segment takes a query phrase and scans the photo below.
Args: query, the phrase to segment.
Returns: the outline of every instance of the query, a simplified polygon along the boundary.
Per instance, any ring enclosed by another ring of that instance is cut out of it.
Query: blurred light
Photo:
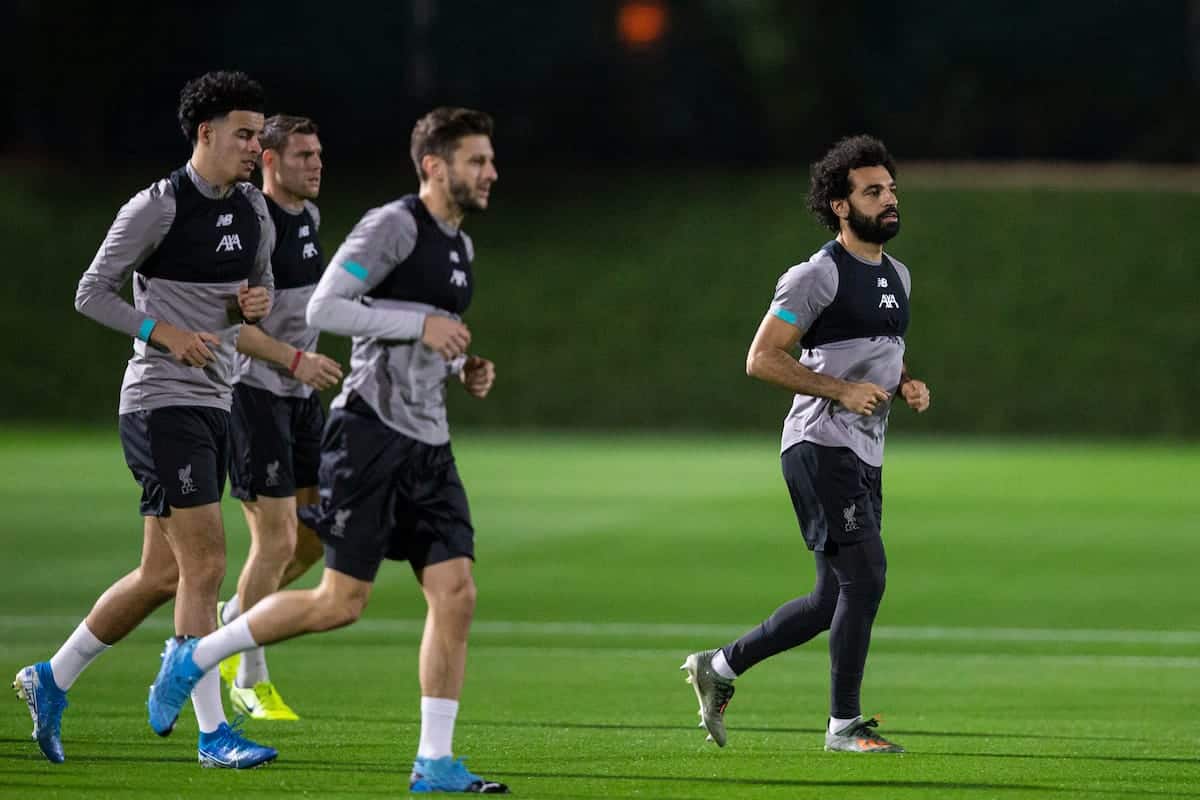
[[[653,45],[661,39],[667,26],[668,17],[667,12],[662,3],[649,0],[632,0],[622,4],[618,13],[618,31],[621,42],[628,47],[637,48]]]

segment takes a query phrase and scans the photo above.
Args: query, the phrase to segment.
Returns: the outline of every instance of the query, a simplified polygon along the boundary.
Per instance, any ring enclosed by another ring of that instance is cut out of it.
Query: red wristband
[[[292,361],[289,371],[290,373],[295,374],[298,367],[304,354],[304,351],[298,349]]]

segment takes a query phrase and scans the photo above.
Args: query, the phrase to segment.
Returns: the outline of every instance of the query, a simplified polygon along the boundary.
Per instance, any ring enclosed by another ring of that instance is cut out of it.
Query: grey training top
[[[272,260],[276,286],[269,315],[258,324],[262,331],[273,338],[305,352],[316,351],[320,332],[306,322],[306,308],[316,286],[316,276],[308,278],[312,283],[300,282],[295,275],[284,277],[285,267],[277,257]],[[237,353],[234,382],[268,391],[280,397],[309,398],[315,390],[297,379],[284,367],[239,353]],[[295,211],[276,205],[277,212],[312,220],[312,229],[306,224],[299,225],[295,232],[310,250],[297,248],[303,258],[320,258],[314,242],[321,223],[320,213],[315,203],[305,200],[303,210]],[[276,228],[276,236],[282,236],[283,232]]]
[[[149,258],[171,230],[176,208],[174,186],[166,178],[137,193],[121,208],[93,260],[79,282],[75,302],[76,309],[97,322],[135,338],[122,385],[119,408],[120,414],[171,406],[201,406],[230,410],[236,340],[241,322],[236,293],[243,281],[209,283],[136,276],[132,306],[118,294],[133,272]],[[170,353],[151,346],[139,336],[148,336],[150,323],[161,320],[188,331],[213,333],[222,340],[219,346],[209,345],[217,359],[204,368],[191,367],[176,360]],[[248,283],[252,286],[264,286],[274,291],[270,257],[273,248],[274,230],[261,191],[249,183],[239,183],[227,192],[242,191],[257,215],[261,233]],[[188,164],[186,174],[203,197],[218,199],[221,195]],[[218,242],[221,229],[213,229]]]
[[[804,262],[791,268],[779,279],[769,312],[807,332],[838,296],[839,271],[834,252],[845,262],[845,268],[866,270],[872,273],[870,286],[881,286],[863,306],[869,310],[878,306],[881,314],[895,308],[897,287],[887,285],[886,278],[875,279],[872,274],[886,265],[862,260],[842,248],[826,246]],[[783,451],[802,441],[833,447],[849,447],[863,462],[882,467],[884,442],[891,401],[879,405],[872,416],[859,415],[826,398],[797,394],[783,425],[781,446]],[[860,337],[844,337],[804,349],[798,359],[802,365],[818,373],[853,382],[872,382],[894,394],[898,387],[902,370],[905,347],[903,336],[864,335]],[[885,259],[893,266],[901,281],[905,310],[911,282],[908,268],[889,254]]]
[[[308,304],[307,322],[320,330],[353,337],[350,371],[338,396],[331,402],[331,408],[344,407],[352,391],[374,410],[386,425],[408,437],[433,445],[445,444],[450,438],[445,406],[445,380],[461,371],[463,357],[450,362],[421,342],[425,317],[432,314],[459,320],[459,316],[431,305],[363,296],[403,263],[415,249],[419,229],[412,213],[399,200],[368,211],[337,250]],[[461,232],[438,220],[438,227],[450,237]],[[463,234],[469,262],[475,254],[469,237]]]

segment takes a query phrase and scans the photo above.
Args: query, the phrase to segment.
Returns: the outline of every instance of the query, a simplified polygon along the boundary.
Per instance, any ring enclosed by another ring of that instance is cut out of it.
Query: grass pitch
[[[727,717],[730,745],[719,751],[696,726],[695,699],[677,669],[687,652],[722,644],[811,586],[812,574],[778,471],[773,432],[756,438],[494,436],[465,433],[455,444],[478,530],[479,605],[455,746],[476,772],[510,783],[517,797],[692,798],[729,797],[1029,798],[1200,797],[1200,732],[1200,600],[1193,587],[1200,550],[1200,447],[892,440],[885,475],[885,535],[891,567],[864,687],[864,711],[885,713],[885,731],[910,750],[903,757],[827,754],[821,750],[828,691],[826,637],[761,664],[741,678]],[[23,705],[12,700],[0,718],[0,795],[11,797],[323,797],[404,795],[418,731],[416,651],[423,608],[407,565],[385,565],[365,618],[352,628],[284,643],[270,650],[271,675],[303,719],[296,723],[249,723],[248,735],[281,750],[277,764],[247,774],[201,769],[195,763],[195,720],[186,710],[173,737],[161,741],[146,726],[144,701],[171,618],[167,607],[82,674],[63,722],[67,763],[51,766],[38,753]],[[5,675],[51,654],[108,584],[135,564],[141,541],[136,490],[123,463],[115,431],[24,433],[9,429],[0,436],[0,545],[0,631]],[[231,588],[248,541],[237,504],[226,499]]]

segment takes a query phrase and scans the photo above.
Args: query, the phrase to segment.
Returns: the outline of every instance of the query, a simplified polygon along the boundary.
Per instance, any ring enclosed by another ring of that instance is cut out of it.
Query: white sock
[[[711,666],[716,673],[727,680],[733,680],[739,677],[729,664],[722,649],[718,649],[711,660]]]
[[[240,615],[240,600],[239,596],[235,594],[222,606],[221,621],[221,625],[228,625]]]
[[[852,723],[859,721],[863,718],[860,715],[853,718],[843,719],[829,717],[828,732],[832,734],[842,730]]]
[[[261,647],[255,647],[242,653],[236,680],[236,686],[240,688],[252,688],[256,683],[269,681],[269,674],[265,657],[265,649]]]
[[[207,672],[228,656],[253,648],[257,646],[251,634],[247,618],[243,616],[233,622],[202,638],[192,655],[197,667]]]
[[[196,685],[192,692],[191,697],[200,733],[211,733],[217,730],[221,723],[226,721],[222,705],[219,672],[210,670]]]
[[[85,622],[82,621],[49,661],[55,684],[63,691],[68,690],[87,666],[111,646],[101,641],[90,631]]]
[[[457,700],[427,697],[421,697],[421,731],[417,756],[421,758],[436,759],[452,755],[452,742],[455,722],[459,704]]]

